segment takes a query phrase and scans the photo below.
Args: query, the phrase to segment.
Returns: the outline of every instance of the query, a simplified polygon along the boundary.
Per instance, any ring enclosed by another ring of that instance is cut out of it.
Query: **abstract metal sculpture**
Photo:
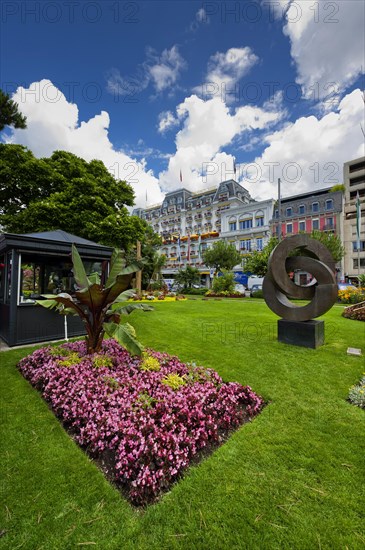
[[[323,244],[307,235],[299,234],[285,239],[278,244],[271,254],[268,263],[268,271],[263,283],[263,290],[264,298],[269,308],[284,320],[294,322],[307,322],[327,312],[337,300],[337,286],[335,278],[335,263],[329,250]],[[290,279],[288,273],[300,269],[309,273],[314,277],[314,283],[304,286],[298,285]],[[311,300],[308,304],[302,306],[292,303],[288,298]],[[295,330],[300,335],[300,329],[307,330],[309,326],[300,326],[296,325]],[[308,347],[316,347],[322,343],[325,329],[321,328],[323,334],[320,341]],[[300,254],[294,257],[289,254],[298,249]],[[291,329],[292,325],[287,324],[285,330]],[[290,342],[300,345],[307,345],[306,343]],[[279,329],[279,340],[287,341],[281,338]]]

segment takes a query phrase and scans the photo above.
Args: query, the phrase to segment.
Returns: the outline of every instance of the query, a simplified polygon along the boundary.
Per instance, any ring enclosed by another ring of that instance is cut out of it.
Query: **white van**
[[[253,275],[248,277],[248,281],[247,286],[248,290],[251,290],[252,286],[255,285],[262,285],[263,283],[264,278]]]

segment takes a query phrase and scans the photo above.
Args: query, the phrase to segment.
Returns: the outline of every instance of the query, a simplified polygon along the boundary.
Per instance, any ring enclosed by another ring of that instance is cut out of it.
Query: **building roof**
[[[52,231],[21,234],[21,236],[26,237],[30,237],[36,239],[48,240],[60,242],[70,243],[93,246],[108,248],[103,245],[97,243],[72,234],[66,232],[62,230],[52,230]]]
[[[13,249],[18,250],[37,253],[59,255],[70,255],[72,243],[76,245],[80,255],[89,256],[94,258],[109,259],[112,253],[113,248],[93,242],[71,234],[61,230],[52,230],[54,231],[24,234],[0,233],[0,253]]]
[[[316,197],[323,195],[325,195],[331,193],[342,193],[342,191],[331,191],[332,188],[328,187],[330,188],[325,188],[318,190],[314,190],[304,193],[291,196],[283,197],[281,199],[281,203],[283,203],[293,201],[301,200],[315,196]]]

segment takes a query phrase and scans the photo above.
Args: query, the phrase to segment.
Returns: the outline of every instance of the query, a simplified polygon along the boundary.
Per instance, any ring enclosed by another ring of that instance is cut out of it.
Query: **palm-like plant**
[[[134,329],[130,324],[121,322],[123,316],[129,314],[136,309],[147,311],[154,308],[143,304],[124,304],[134,293],[133,289],[128,289],[134,273],[142,268],[141,262],[136,262],[128,266],[122,256],[120,251],[114,251],[111,260],[110,273],[104,286],[98,273],[87,276],[84,266],[76,247],[72,244],[72,254],[73,270],[76,283],[79,288],[72,297],[69,293],[61,293],[56,296],[52,295],[44,295],[45,299],[36,301],[38,304],[49,309],[54,309],[64,315],[70,314],[79,316],[85,325],[87,353],[94,353],[100,351],[105,333],[109,336],[114,338],[128,350],[132,355],[142,355],[143,348],[136,338]]]

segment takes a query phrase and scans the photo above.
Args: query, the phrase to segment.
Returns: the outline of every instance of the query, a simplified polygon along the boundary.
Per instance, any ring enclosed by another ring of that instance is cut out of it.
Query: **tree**
[[[214,243],[212,247],[206,250],[203,254],[203,260],[206,265],[210,267],[214,267],[217,272],[223,269],[230,271],[236,265],[241,263],[241,256],[233,244],[229,244],[224,241],[219,241]]]
[[[130,216],[126,206],[132,206],[134,201],[133,189],[126,182],[115,179],[100,160],[88,162],[70,153],[62,151],[55,151],[50,158],[38,159],[24,147],[11,145],[0,145],[0,222],[7,232],[22,233],[61,229],[100,243],[118,248],[129,249],[136,241],[142,239],[148,227],[146,222],[135,216]]]
[[[269,257],[271,253],[279,241],[276,237],[271,237],[266,245],[262,251],[253,251],[247,259],[246,259],[244,267],[245,272],[250,272],[260,277],[266,276]]]
[[[334,233],[328,232],[322,232],[318,230],[313,230],[310,236],[320,242],[328,248],[335,262],[339,262],[343,257],[345,253],[345,249],[343,245],[339,236]]]
[[[191,288],[194,283],[200,282],[200,273],[198,269],[189,265],[187,265],[185,269],[180,269],[175,277],[175,281],[179,284],[183,285],[186,288]]]
[[[162,238],[156,233],[155,233],[150,225],[146,225],[144,233],[141,239],[141,251],[144,262],[142,273],[142,288],[147,289],[152,279],[157,267],[157,271],[163,267],[162,262],[167,260],[162,260],[162,257],[157,252],[161,244]],[[136,261],[136,246],[133,246],[127,251],[126,258],[129,263]],[[157,261],[157,257],[161,259]],[[160,262],[160,266],[156,265]]]
[[[153,268],[152,274],[150,280],[150,282],[157,282],[161,281],[162,277],[162,276],[161,272],[167,261],[166,255],[162,254],[161,255],[157,252],[155,252],[153,257],[152,264],[152,270]]]
[[[47,159],[37,159],[30,150],[20,145],[12,144],[0,144],[0,215],[7,215],[10,219],[18,214],[28,207],[32,202],[48,198],[52,193],[62,190],[66,184],[66,177],[55,171]]]
[[[331,192],[342,191],[340,192],[345,193],[345,185],[343,184],[336,184],[331,188]]]
[[[218,293],[223,292],[227,292],[231,293],[234,291],[235,283],[235,276],[233,272],[224,271],[222,275],[214,278],[212,287],[214,292]]]
[[[279,242],[276,237],[271,237],[267,244],[261,252],[255,250],[246,261],[245,266],[245,271],[250,272],[261,277],[265,276],[267,272],[267,268],[269,257],[272,251]],[[314,239],[318,240],[329,249],[335,262],[340,261],[344,255],[345,251],[339,236],[333,233],[315,230],[309,235]],[[302,252],[294,251],[291,255],[297,255]]]
[[[26,129],[26,117],[19,112],[17,103],[10,99],[9,95],[5,93],[0,89],[0,131],[2,131],[5,126],[14,126],[12,127],[17,128]]]
[[[76,247],[72,244],[72,254],[73,270],[76,282],[79,288],[75,293],[75,298],[67,293],[61,293],[56,296],[52,295],[46,295],[44,300],[37,300],[38,304],[49,309],[54,309],[64,315],[72,315],[79,316],[85,325],[87,354],[95,353],[101,350],[103,338],[105,333],[114,338],[128,350],[132,355],[142,355],[142,346],[137,340],[133,327],[127,323],[122,323],[122,317],[129,314],[136,309],[147,311],[153,308],[140,304],[125,304],[126,300],[133,295],[134,290],[127,290],[134,273],[142,266],[137,263],[127,266],[120,252],[114,251],[111,261],[109,276],[105,285],[101,284],[101,279],[98,273],[94,273],[88,277]]]

